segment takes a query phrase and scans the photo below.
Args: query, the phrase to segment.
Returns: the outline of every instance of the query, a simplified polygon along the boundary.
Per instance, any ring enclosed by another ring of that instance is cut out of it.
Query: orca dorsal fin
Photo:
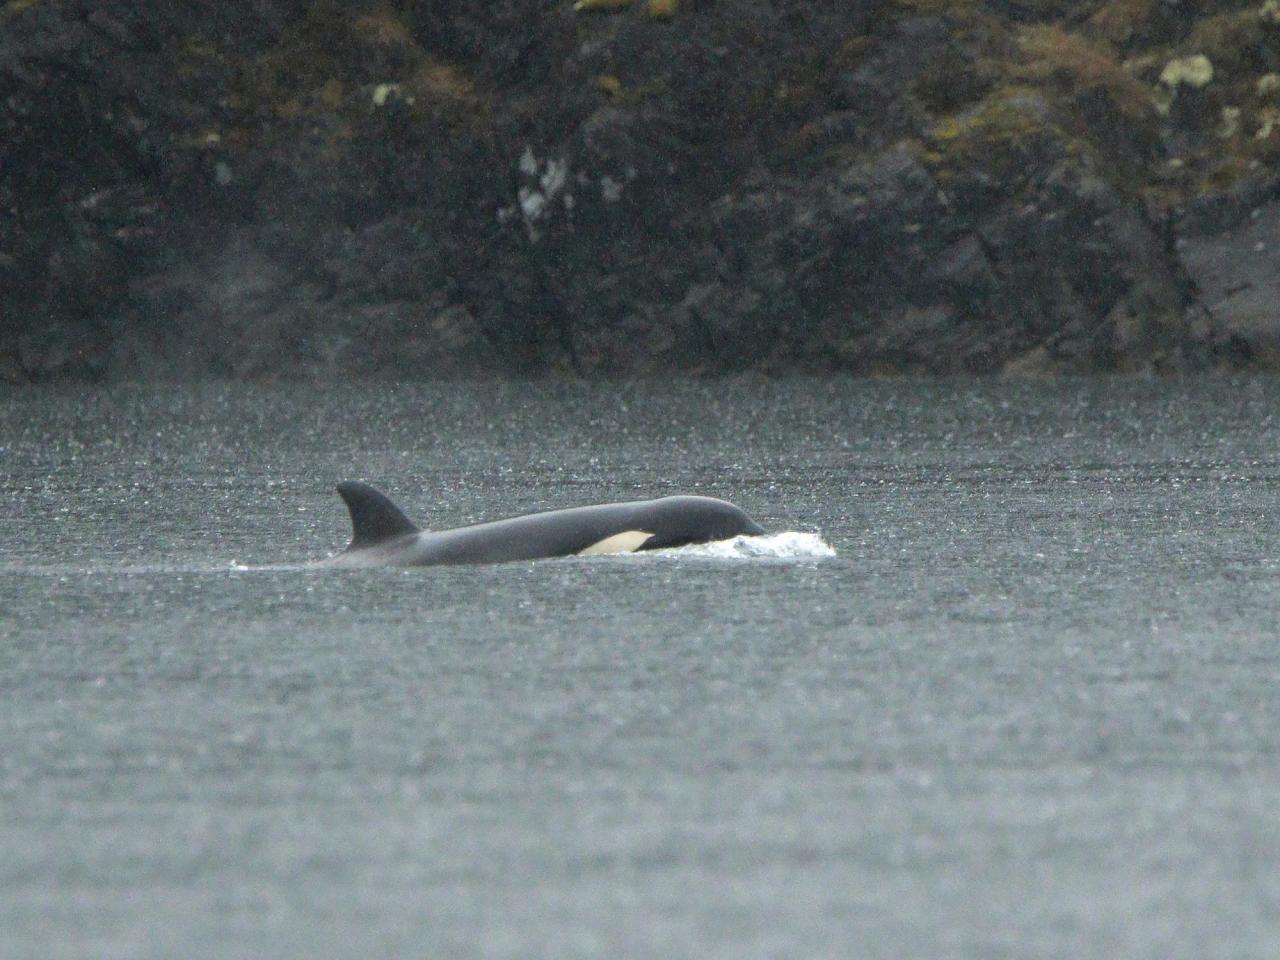
[[[370,547],[391,539],[420,532],[419,530],[387,496],[371,486],[357,481],[349,481],[338,484],[337,490],[349,509],[354,534],[347,550]]]

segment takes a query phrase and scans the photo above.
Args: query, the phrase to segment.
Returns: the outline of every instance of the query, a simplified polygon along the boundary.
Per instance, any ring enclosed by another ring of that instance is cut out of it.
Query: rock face
[[[1244,198],[1245,203],[1222,203],[1207,217],[1186,216],[1177,244],[1180,259],[1197,289],[1197,294],[1220,336],[1245,358],[1260,366],[1280,369],[1280,184],[1280,177],[1255,186]]]
[[[1280,159],[1280,17],[1272,3],[947,2],[927,0],[777,4],[749,0],[580,3],[274,0],[119,4],[90,0],[10,0],[0,11],[0,376],[15,382],[53,378],[634,375],[747,371],[853,373],[1144,370],[1280,365],[1280,323],[1273,264],[1280,197],[1269,175]]]

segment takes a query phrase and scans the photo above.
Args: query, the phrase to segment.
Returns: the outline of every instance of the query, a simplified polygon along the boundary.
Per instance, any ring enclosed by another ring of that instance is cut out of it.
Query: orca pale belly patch
[[[590,556],[627,553],[639,550],[644,543],[654,536],[651,532],[639,530],[631,530],[612,535],[578,552],[578,556]]]

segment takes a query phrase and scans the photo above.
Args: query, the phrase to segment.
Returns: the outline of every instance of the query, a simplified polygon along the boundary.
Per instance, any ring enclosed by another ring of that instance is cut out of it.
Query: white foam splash
[[[762,536],[740,536],[726,540],[665,550],[656,550],[647,554],[718,559],[816,559],[834,557],[837,551],[818,534],[798,531],[786,531]]]

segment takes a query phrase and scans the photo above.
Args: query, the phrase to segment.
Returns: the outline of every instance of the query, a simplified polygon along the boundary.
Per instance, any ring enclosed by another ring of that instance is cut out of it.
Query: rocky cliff
[[[1280,365],[1280,166],[1280,0],[1237,2],[1001,0],[812,0],[488,0],[145,2],[9,0],[0,16],[0,377],[17,382],[52,378],[640,375],[660,373],[1185,370]]]

